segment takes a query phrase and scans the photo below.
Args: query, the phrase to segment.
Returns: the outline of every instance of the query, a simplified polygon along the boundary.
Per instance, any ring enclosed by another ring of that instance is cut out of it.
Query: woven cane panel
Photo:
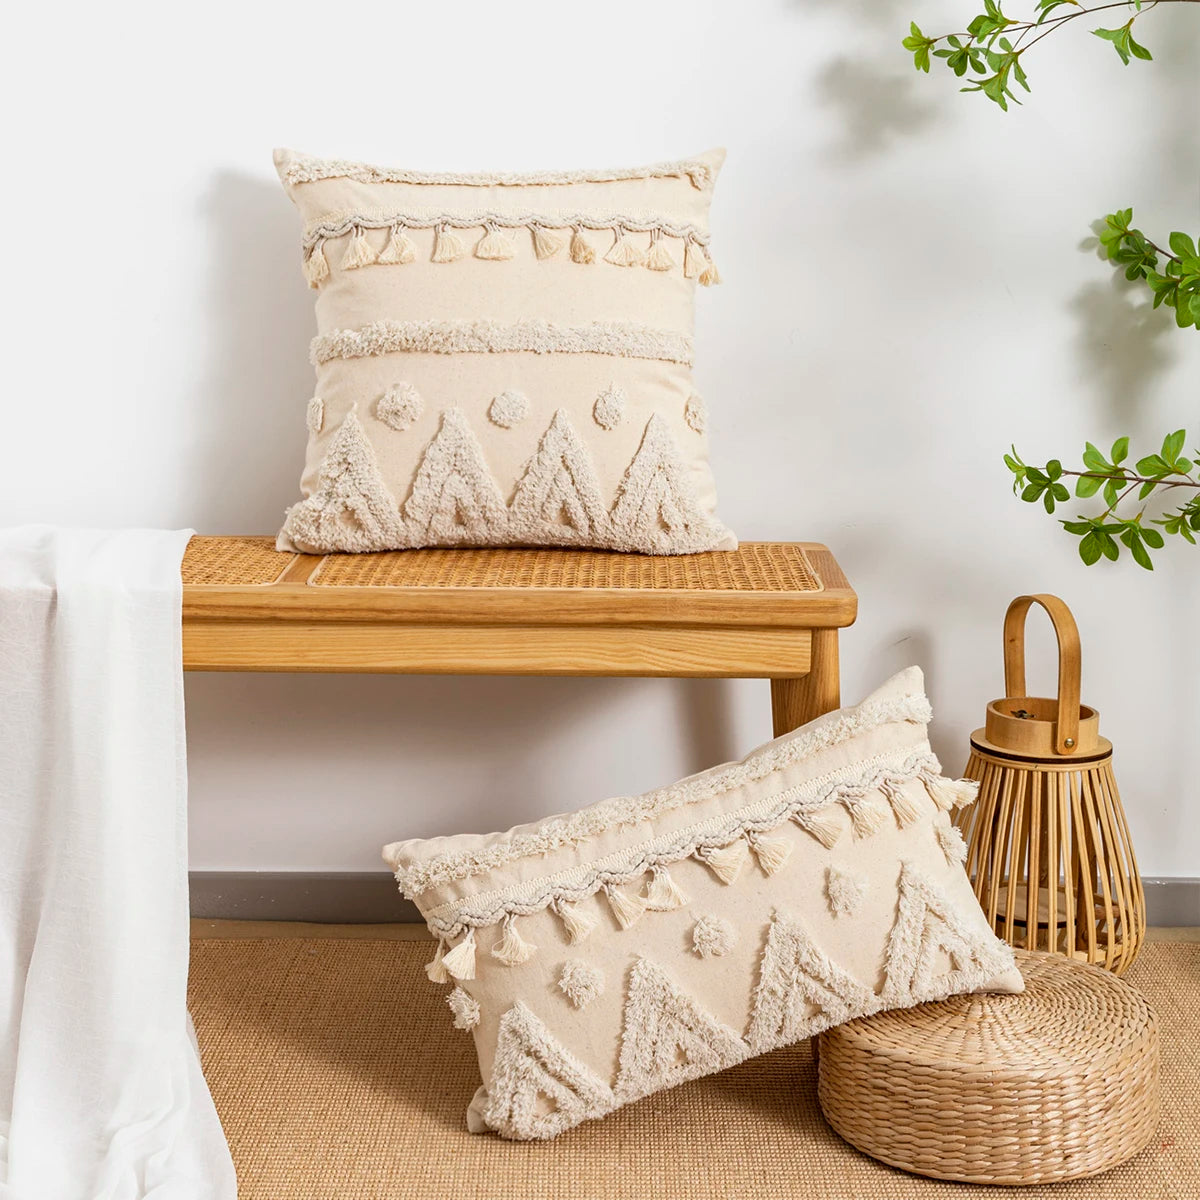
[[[182,581],[185,586],[242,586],[267,585],[275,582],[294,558],[293,554],[274,550],[275,539],[270,537],[197,537],[192,538],[185,553],[182,565]]]
[[[570,550],[492,550],[436,549],[357,555],[332,555],[325,558],[312,582],[319,586],[431,588],[653,590],[758,592],[816,592],[822,587],[801,548],[785,544],[748,544],[735,551],[681,556],[649,556]]]

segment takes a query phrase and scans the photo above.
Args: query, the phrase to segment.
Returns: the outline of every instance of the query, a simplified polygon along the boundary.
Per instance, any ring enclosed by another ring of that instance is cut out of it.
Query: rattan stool
[[[887,1163],[921,1175],[980,1184],[1040,1184],[1094,1175],[1121,1163],[1145,1147],[1154,1134],[1159,1114],[1159,1050],[1155,1015],[1137,991],[1107,971],[1046,954],[1016,952],[1027,989],[1023,995],[961,995],[945,1001],[861,1018],[820,1034],[818,1095],[823,1113],[833,1129],[856,1148]]]

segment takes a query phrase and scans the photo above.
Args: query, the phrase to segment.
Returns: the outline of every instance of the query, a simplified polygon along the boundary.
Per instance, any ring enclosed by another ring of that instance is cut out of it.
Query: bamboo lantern
[[[1103,966],[1120,975],[1134,962],[1146,929],[1144,893],[1112,767],[1112,744],[1099,734],[1098,711],[1080,703],[1081,660],[1078,629],[1069,608],[1055,595],[1018,596],[1008,608],[1004,626],[1005,697],[988,704],[984,728],[973,732],[966,777],[980,782],[978,800],[957,817],[968,844],[967,868],[980,903],[998,935],[1016,948],[1055,953]],[[1034,602],[1046,609],[1059,642],[1058,696],[1054,698],[1028,697],[1025,680],[1025,620]]]

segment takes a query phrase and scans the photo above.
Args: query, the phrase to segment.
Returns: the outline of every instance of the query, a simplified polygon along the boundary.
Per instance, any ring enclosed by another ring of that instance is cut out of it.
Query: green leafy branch
[[[1165,304],[1174,310],[1176,323],[1180,328],[1193,327],[1200,331],[1200,253],[1197,249],[1197,241],[1180,231],[1171,232],[1168,239],[1169,251],[1149,240],[1140,230],[1131,228],[1133,209],[1127,208],[1106,216],[1099,238],[1108,258],[1119,266],[1124,266],[1126,278],[1130,280],[1144,279],[1154,293],[1153,308]],[[1162,272],[1158,270],[1160,257],[1166,260]]]
[[[960,79],[971,73],[979,77],[960,88],[964,92],[979,92],[1007,112],[1009,101],[1020,103],[1013,90],[1014,83],[1027,92],[1031,91],[1021,59],[1041,40],[1083,16],[1117,9],[1132,10],[1127,21],[1115,28],[1094,28],[1092,34],[1112,44],[1125,66],[1134,58],[1151,61],[1151,52],[1133,38],[1135,20],[1161,3],[1195,3],[1199,0],[1131,0],[1087,6],[1078,0],[1037,0],[1034,16],[1027,19],[1010,18],[1002,10],[1000,0],[984,0],[984,11],[974,16],[963,31],[928,37],[913,21],[908,36],[903,39],[903,47],[912,53],[915,69],[929,73],[933,57],[939,59]]]
[[[1182,456],[1187,432],[1181,429],[1167,435],[1159,452],[1139,459],[1132,470],[1123,465],[1129,456],[1129,437],[1118,438],[1107,457],[1089,441],[1082,455],[1082,470],[1065,469],[1061,461],[1054,458],[1041,467],[1025,464],[1014,447],[1003,459],[1013,475],[1013,492],[1029,503],[1041,502],[1048,513],[1053,514],[1058,504],[1069,501],[1071,494],[1063,479],[1075,477],[1075,497],[1086,500],[1100,493],[1107,507],[1098,515],[1060,521],[1068,533],[1079,537],[1079,555],[1088,566],[1103,558],[1116,562],[1123,544],[1137,564],[1152,571],[1151,551],[1163,549],[1166,536],[1176,536],[1195,546],[1200,528],[1200,471],[1196,463],[1200,450],[1191,459]],[[1147,520],[1147,502],[1152,496],[1159,500],[1181,488],[1195,492],[1176,508]],[[1120,508],[1136,493],[1134,502],[1142,506],[1132,515],[1121,515]]]

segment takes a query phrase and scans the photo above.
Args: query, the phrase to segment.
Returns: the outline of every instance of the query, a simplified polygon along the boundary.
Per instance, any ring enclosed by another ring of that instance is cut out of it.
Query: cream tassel
[[[898,824],[902,828],[906,827],[920,818],[921,810],[914,798],[905,791],[903,784],[888,781],[881,785],[881,789],[889,801]]]
[[[416,258],[416,245],[407,235],[402,225],[396,225],[391,228],[389,240],[377,259],[378,264],[391,265],[399,265],[413,263]]]
[[[515,926],[515,916],[510,913],[504,922],[502,939],[491,948],[491,955],[506,965],[513,966],[526,962],[536,953],[536,947],[522,939]]]
[[[442,957],[442,965],[447,972],[457,980],[471,980],[475,978],[475,933],[473,928],[468,930],[466,937]]]
[[[707,287],[716,285],[721,282],[721,277],[714,262],[706,255],[706,264],[698,278],[698,282],[703,286]]]
[[[881,796],[867,792],[857,796],[844,798],[842,802],[848,810],[855,836],[860,838],[869,836],[879,830],[890,814],[891,809]]]
[[[445,947],[444,940],[439,939],[434,959],[425,965],[425,971],[430,981],[434,983],[447,983],[450,977],[445,967],[443,958]]]
[[[688,903],[688,898],[672,877],[665,866],[657,865],[652,868],[653,877],[644,897],[645,907],[652,911],[669,911],[677,909]]]
[[[809,812],[797,812],[792,815],[792,820],[806,832],[815,838],[826,848],[832,848],[840,838],[842,831],[842,823],[833,807],[829,806],[821,810]]]
[[[356,269],[375,263],[377,255],[368,242],[364,232],[361,228],[356,228],[354,234],[340,263],[342,270]]]
[[[557,254],[562,248],[564,244],[564,239],[562,235],[539,225],[532,225],[532,232],[533,243],[536,257],[540,260],[550,258]]]
[[[979,786],[978,782],[969,780],[953,780],[935,775],[930,774],[921,776],[926,789],[939,809],[948,812],[954,809],[968,806],[975,800]]]
[[[317,288],[329,276],[330,272],[323,248],[323,241],[317,241],[304,261],[304,273],[310,287]]]
[[[582,231],[578,228],[574,228],[570,244],[570,256],[573,262],[580,264],[589,264],[594,263],[596,255],[595,249],[583,236]]]
[[[622,929],[630,928],[646,911],[645,901],[640,897],[621,892],[614,885],[605,885],[604,890],[614,915]]]
[[[577,903],[555,900],[552,904],[552,908],[562,921],[571,944],[576,944],[584,940],[595,927],[598,919],[595,915],[588,913]]]
[[[705,863],[724,884],[731,884],[735,881],[746,861],[749,852],[746,842],[740,838],[722,848],[697,850],[696,857]]]
[[[645,255],[629,238],[625,231],[619,228],[614,230],[615,238],[614,245],[603,255],[606,262],[621,266],[632,266],[641,265],[645,260]]]
[[[684,264],[684,275],[688,278],[698,278],[709,264],[707,257],[699,243],[690,239],[685,243]]]
[[[789,839],[782,837],[770,837],[751,832],[748,836],[750,846],[755,855],[762,870],[768,875],[772,875],[785,866],[789,859],[794,845]]]
[[[466,248],[461,238],[444,226],[439,226],[436,231],[434,248],[431,261],[437,263],[446,263],[458,260],[465,254]]]
[[[657,271],[667,271],[673,269],[677,264],[659,233],[656,229],[652,234],[651,244],[646,256],[644,265],[649,269]]]
[[[487,226],[484,237],[476,244],[474,251],[475,257],[486,260],[500,261],[514,259],[516,252],[515,245],[510,237],[495,226]]]

